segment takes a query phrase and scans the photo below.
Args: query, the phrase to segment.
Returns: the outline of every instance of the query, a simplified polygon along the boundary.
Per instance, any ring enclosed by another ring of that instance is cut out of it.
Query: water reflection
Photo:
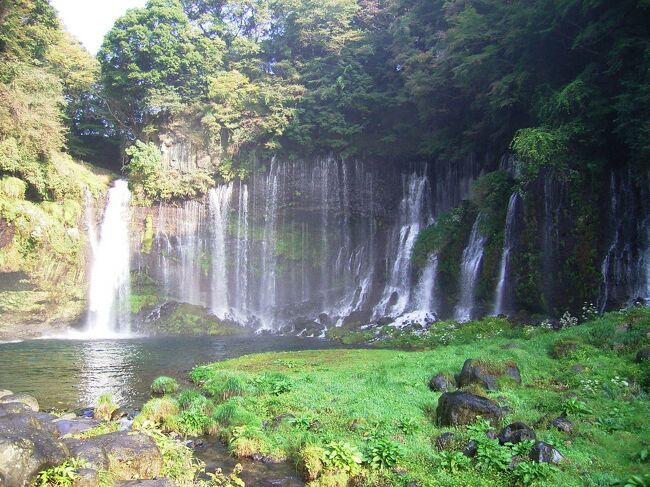
[[[79,371],[79,400],[84,404],[96,404],[98,398],[101,394],[109,392],[113,394],[114,399],[120,404],[131,403],[138,396],[136,391],[140,388],[134,371],[137,367],[138,359],[138,344],[127,341],[119,341],[119,346],[115,346],[115,342],[106,341],[92,342],[92,346],[82,347],[82,354],[81,367]]]
[[[148,399],[150,382],[159,375],[168,375],[183,381],[194,365],[257,352],[332,348],[332,344],[323,340],[292,337],[190,337],[135,338],[131,339],[90,341],[86,340],[38,340],[0,344],[0,388],[29,393],[35,396],[44,409],[67,409],[92,405],[103,392],[110,391],[123,407],[137,407]]]

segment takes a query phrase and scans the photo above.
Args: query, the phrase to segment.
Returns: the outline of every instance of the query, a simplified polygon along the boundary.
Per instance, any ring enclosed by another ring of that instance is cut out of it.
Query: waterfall
[[[249,197],[248,186],[240,182],[239,185],[237,215],[237,230],[235,270],[235,287],[234,294],[236,301],[236,309],[245,311],[248,307],[248,275],[249,247],[248,243],[249,239],[248,202]],[[240,321],[243,318],[239,317]]]
[[[620,306],[640,298],[646,299],[650,298],[650,208],[648,204],[648,182],[650,175],[643,177],[635,176],[629,171],[612,171],[609,180],[609,203],[607,211],[607,223],[605,234],[611,235],[611,239],[607,244],[601,267],[602,278],[598,300],[598,309],[602,312],[613,306]]]
[[[502,254],[500,262],[498,282],[495,293],[495,301],[492,315],[497,316],[511,310],[512,302],[512,290],[511,285],[508,279],[509,277],[511,253],[516,243],[516,225],[519,196],[517,192],[514,192],[509,199],[504,232],[504,238]]]
[[[129,234],[130,216],[130,194],[126,180],[118,180],[108,192],[108,198],[102,221],[98,238],[93,248],[90,276],[89,307],[87,326],[88,333],[96,339],[117,334],[128,334],[130,330],[130,238]]]
[[[474,314],[475,300],[475,287],[477,282],[483,256],[485,239],[480,233],[479,228],[481,220],[481,215],[479,214],[472,228],[468,244],[464,250],[462,255],[460,281],[460,298],[455,313],[455,319],[462,322],[471,320]]]
[[[412,250],[420,230],[428,221],[425,195],[428,188],[428,178],[414,172],[403,178],[403,196],[399,206],[398,224],[395,228],[388,249],[387,261],[388,267],[388,278],[381,300],[374,310],[374,317],[389,316],[398,316],[406,310],[411,298],[411,258]]]
[[[209,208],[212,220],[211,291],[211,310],[216,316],[224,317],[228,311],[228,293],[226,259],[226,236],[229,212],[233,189],[233,184],[230,183],[211,189],[209,193]]]

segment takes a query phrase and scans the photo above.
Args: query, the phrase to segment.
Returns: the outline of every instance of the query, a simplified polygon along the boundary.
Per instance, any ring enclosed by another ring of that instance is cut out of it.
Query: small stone
[[[456,435],[450,432],[445,432],[438,436],[434,441],[436,449],[441,451],[446,450],[447,446],[451,443]]]
[[[498,436],[499,442],[502,445],[506,443],[516,444],[525,441],[535,440],[536,436],[535,432],[525,424],[521,422],[515,422],[505,427]]]
[[[563,417],[558,417],[551,421],[550,426],[558,430],[568,434],[572,434],[574,426],[572,422],[567,419]]]
[[[571,367],[571,371],[578,374],[582,373],[586,371],[587,367],[581,364],[575,364]]]
[[[462,452],[465,456],[472,458],[476,455],[477,451],[477,445],[475,441],[474,440],[470,440],[465,447]]]
[[[544,442],[537,442],[532,448],[529,454],[530,459],[539,463],[546,463],[557,464],[561,462],[564,458],[562,454],[556,449],[552,446]]]
[[[450,391],[453,387],[453,383],[448,377],[443,374],[437,374],[430,379],[429,383],[429,387],[432,391],[445,392]]]

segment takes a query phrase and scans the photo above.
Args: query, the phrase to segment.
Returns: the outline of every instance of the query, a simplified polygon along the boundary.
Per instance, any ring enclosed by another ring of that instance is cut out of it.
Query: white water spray
[[[485,237],[480,234],[479,227],[481,218],[480,213],[472,228],[469,241],[467,246],[464,250],[462,255],[460,284],[461,288],[460,293],[460,299],[455,312],[455,319],[461,322],[465,322],[471,320],[474,312],[475,289],[483,256],[484,249]]]
[[[126,181],[117,180],[108,193],[108,198],[97,241],[92,243],[92,258],[89,295],[89,307],[86,331],[93,338],[102,338],[130,332],[130,247],[129,231],[131,195]]]

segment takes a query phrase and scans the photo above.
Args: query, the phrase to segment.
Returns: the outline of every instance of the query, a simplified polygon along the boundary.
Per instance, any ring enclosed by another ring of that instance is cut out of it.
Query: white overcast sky
[[[51,4],[55,7],[67,30],[77,38],[94,55],[99,50],[104,36],[110,29],[117,18],[125,13],[127,9],[135,7],[143,7],[147,0],[50,0]]]

